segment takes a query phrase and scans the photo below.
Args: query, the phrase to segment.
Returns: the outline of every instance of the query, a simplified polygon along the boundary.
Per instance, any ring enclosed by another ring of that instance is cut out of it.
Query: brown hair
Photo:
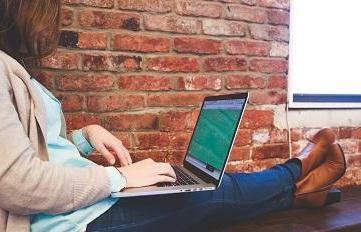
[[[49,55],[55,50],[58,42],[61,5],[61,0],[0,0],[0,49],[17,59],[25,59],[29,62],[37,65],[40,59]]]

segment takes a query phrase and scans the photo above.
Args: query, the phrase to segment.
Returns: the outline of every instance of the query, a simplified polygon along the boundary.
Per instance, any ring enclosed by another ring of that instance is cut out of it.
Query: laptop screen
[[[224,99],[218,100],[205,100],[202,107],[191,141],[189,145],[185,160],[192,165],[217,180],[221,178],[226,161],[227,162],[229,153],[234,139],[247,98]]]

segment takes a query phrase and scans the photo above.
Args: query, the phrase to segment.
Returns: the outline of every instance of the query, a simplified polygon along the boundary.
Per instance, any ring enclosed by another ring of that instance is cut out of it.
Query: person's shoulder
[[[7,80],[9,81],[10,79],[18,81],[19,80],[23,81],[29,79],[30,81],[30,75],[18,61],[6,53],[4,51],[0,50],[0,79],[2,79],[2,81]]]
[[[10,86],[9,79],[12,74],[13,76],[13,69],[11,66],[11,65],[13,58],[1,50],[0,51],[0,87],[3,91],[5,87],[7,90]]]
[[[0,74],[2,77],[7,76],[11,73],[13,68],[11,67],[14,59],[6,53],[4,51],[0,50]]]
[[[19,68],[19,65],[21,68],[21,65],[12,57],[6,53],[4,51],[0,50],[0,71],[11,71]]]

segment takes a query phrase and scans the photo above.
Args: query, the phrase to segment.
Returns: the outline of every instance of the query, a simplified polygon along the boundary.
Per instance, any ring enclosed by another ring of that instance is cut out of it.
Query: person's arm
[[[0,62],[0,166],[0,208],[19,215],[26,215],[39,213],[43,212],[51,214],[63,213],[81,208],[92,204],[110,195],[111,190],[115,185],[109,183],[118,181],[109,176],[107,168],[100,166],[96,166],[84,168],[71,168],[53,164],[39,159],[28,136],[27,136],[21,123],[13,102],[10,85],[8,78],[14,78],[15,81],[17,77],[10,77],[11,73],[6,70],[6,65]],[[169,164],[165,163],[157,163],[150,159],[146,159],[138,162],[118,169],[123,173],[126,179],[126,187],[138,187],[151,185],[160,182],[174,182],[176,178],[173,170]],[[100,149],[105,145],[109,132],[101,133],[97,130],[92,130],[88,135]],[[117,170],[112,167],[114,175]],[[18,84],[23,84],[20,80]],[[119,150],[119,145],[115,148]]]
[[[81,154],[85,157],[89,156],[93,151],[97,151],[107,160],[110,165],[114,165],[116,156],[120,162],[121,166],[126,166],[132,164],[132,160],[128,150],[124,146],[120,140],[107,130],[99,125],[89,125],[77,130],[73,131],[69,136],[68,134],[68,139],[75,145]],[[113,150],[114,154],[111,152]]]
[[[79,130],[74,130],[74,131],[67,135],[68,140],[74,144],[80,153],[83,157],[87,157],[92,154],[95,150],[95,149],[85,137],[83,133],[83,129],[77,129]]]
[[[0,208],[16,214],[25,215],[45,212],[53,214],[71,211],[94,203],[110,195],[110,181],[105,168],[100,166],[96,166],[87,168],[69,168],[56,165],[40,160],[37,155],[29,139],[26,134],[20,121],[11,97],[8,78],[0,75],[0,173]]]

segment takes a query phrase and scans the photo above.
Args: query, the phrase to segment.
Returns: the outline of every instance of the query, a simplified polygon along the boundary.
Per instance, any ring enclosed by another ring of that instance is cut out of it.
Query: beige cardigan
[[[100,166],[85,168],[69,168],[51,164],[47,162],[48,158],[45,137],[46,131],[45,112],[41,97],[31,83],[30,76],[18,62],[0,50],[0,232],[7,231],[20,232],[30,230],[29,215],[44,212],[55,214],[74,210],[94,203],[110,195],[110,185],[108,177],[104,168]],[[62,136],[66,138],[64,118],[63,117]]]

